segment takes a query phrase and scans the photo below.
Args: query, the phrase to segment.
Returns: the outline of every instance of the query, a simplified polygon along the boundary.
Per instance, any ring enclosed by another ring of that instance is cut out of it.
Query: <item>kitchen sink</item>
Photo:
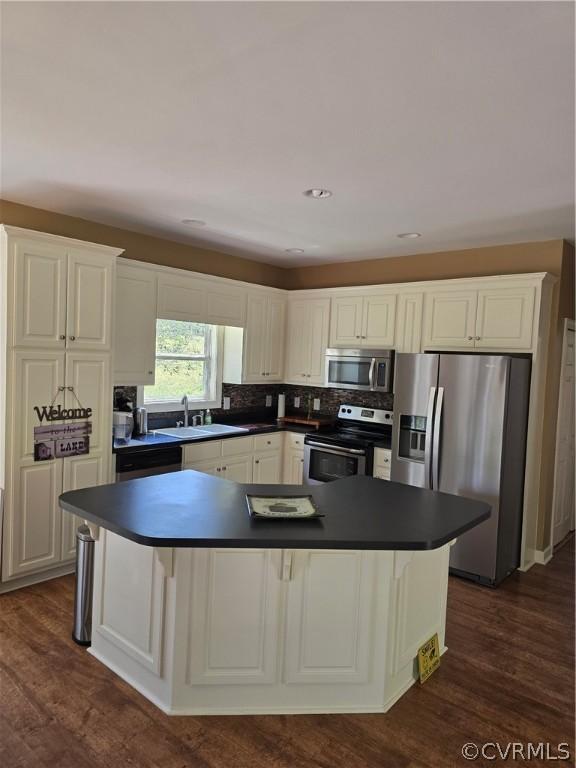
[[[183,439],[199,439],[214,435],[224,435],[239,434],[249,432],[246,428],[217,424],[194,427],[179,427],[158,429],[154,430],[156,434],[160,434]]]

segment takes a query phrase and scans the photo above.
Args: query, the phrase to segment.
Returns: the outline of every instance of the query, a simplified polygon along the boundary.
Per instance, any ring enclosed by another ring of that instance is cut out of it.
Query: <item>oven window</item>
[[[329,363],[329,382],[350,385],[356,385],[369,386],[370,382],[369,375],[370,371],[371,361],[355,360],[348,361],[346,360],[331,360]]]
[[[358,457],[339,455],[318,449],[313,449],[310,453],[309,479],[321,482],[328,482],[353,475],[358,474]]]

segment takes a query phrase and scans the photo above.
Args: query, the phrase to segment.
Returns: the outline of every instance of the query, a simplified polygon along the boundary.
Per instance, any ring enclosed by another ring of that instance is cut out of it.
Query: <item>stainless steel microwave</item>
[[[394,350],[356,349],[347,349],[329,348],[326,352],[326,386],[334,388],[383,392],[392,392],[393,384],[393,368]]]

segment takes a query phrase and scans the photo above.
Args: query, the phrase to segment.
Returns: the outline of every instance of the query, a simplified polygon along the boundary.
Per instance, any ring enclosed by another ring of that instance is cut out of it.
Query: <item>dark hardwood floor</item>
[[[70,640],[73,578],[68,577],[0,596],[0,768],[325,768],[425,768],[447,768],[466,765],[492,766],[503,761],[480,759],[470,763],[461,756],[462,745],[468,742],[525,742],[574,743],[574,539],[561,548],[547,567],[535,566],[526,574],[516,573],[496,592],[451,578],[447,638],[448,650],[440,668],[424,686],[416,685],[385,715],[264,716],[242,717],[167,717]],[[551,765],[537,760],[509,761],[511,765]],[[573,765],[573,760],[551,764]]]

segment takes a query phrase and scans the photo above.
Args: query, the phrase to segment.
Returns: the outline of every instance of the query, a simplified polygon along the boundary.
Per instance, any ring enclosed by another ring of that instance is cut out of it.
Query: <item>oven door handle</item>
[[[359,449],[344,449],[338,450],[335,446],[329,445],[313,442],[309,442],[304,445],[310,446],[324,450],[325,452],[332,453],[338,455],[365,455],[365,450]]]

